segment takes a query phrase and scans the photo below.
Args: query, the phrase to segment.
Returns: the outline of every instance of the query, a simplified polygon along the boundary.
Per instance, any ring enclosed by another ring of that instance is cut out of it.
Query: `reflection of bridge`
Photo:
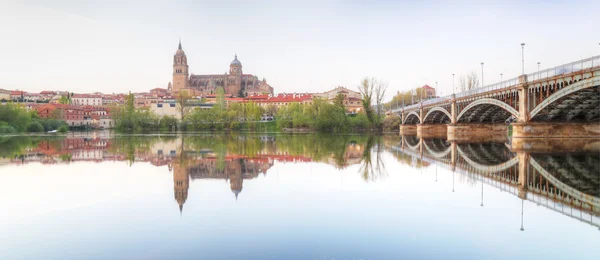
[[[540,154],[521,151],[513,151],[507,144],[495,142],[487,143],[462,143],[455,141],[448,141],[441,139],[426,139],[414,136],[403,136],[400,144],[391,148],[418,161],[440,165],[453,171],[468,175],[483,182],[519,197],[533,202],[600,228],[600,222],[598,218],[600,214],[600,159],[592,154],[571,153],[567,154]]]
[[[452,140],[468,135],[480,133],[506,133],[507,127],[505,122],[516,120],[513,124],[513,137],[550,137],[579,136],[594,137],[600,134],[600,79],[600,55],[535,73],[520,76],[516,78],[444,97],[424,101],[391,111],[399,115],[402,123],[400,129],[402,134],[428,134],[432,133],[443,134],[448,133],[448,138]]]

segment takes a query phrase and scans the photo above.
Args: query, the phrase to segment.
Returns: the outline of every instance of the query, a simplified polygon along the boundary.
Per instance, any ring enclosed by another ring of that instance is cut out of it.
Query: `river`
[[[26,136],[0,137],[0,259],[401,259],[415,259],[600,259],[600,140],[547,140],[519,141],[497,138],[456,142],[440,138],[388,135],[378,136],[343,134],[173,134],[127,135],[100,131],[70,133],[65,136]]]

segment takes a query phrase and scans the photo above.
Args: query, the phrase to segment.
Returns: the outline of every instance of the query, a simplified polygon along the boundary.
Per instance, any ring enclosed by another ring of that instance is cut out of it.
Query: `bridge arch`
[[[590,195],[584,193],[562,182],[556,178],[539,164],[534,158],[530,158],[529,164],[536,170],[547,180],[555,187],[565,193],[579,201],[589,204],[596,208],[600,208],[600,199]]]
[[[479,117],[478,123],[486,121],[491,114],[499,114],[503,122],[511,116],[511,115],[517,118],[519,117],[519,111],[518,111],[509,105],[499,100],[490,98],[483,98],[474,101],[468,105],[461,111],[457,117],[457,122],[470,122],[474,121],[475,117]],[[492,124],[494,121],[492,118]]]
[[[435,107],[431,109],[430,109],[424,117],[423,120],[424,123],[449,123],[452,117],[450,113],[445,109],[441,107]],[[443,116],[445,115],[446,117]]]
[[[500,172],[508,169],[518,164],[519,160],[517,156],[512,157],[511,159],[505,162],[495,165],[484,165],[477,162],[468,157],[467,153],[462,150],[460,146],[457,146],[457,150],[462,159],[468,163],[474,169],[480,172],[485,173],[491,173]]]
[[[535,107],[530,113],[529,118],[534,121],[551,120],[567,114],[567,121],[576,116],[583,115],[588,122],[598,118],[600,115],[598,108],[599,100],[596,98],[600,92],[600,77],[596,76],[597,77],[582,80],[567,86],[559,90],[555,93],[551,95]],[[578,110],[576,114],[563,112],[568,109],[572,111]],[[567,104],[559,108],[557,106],[562,103]],[[555,108],[559,111],[552,113],[554,111],[549,111]],[[565,102],[565,99],[569,99],[573,101]]]
[[[449,154],[451,153],[452,148],[448,145],[444,151],[436,151],[430,148],[427,142],[423,142],[424,147],[430,155],[431,155],[436,158],[441,159],[439,158],[444,158]]]
[[[405,136],[403,138],[407,145],[409,149],[414,150],[419,150],[419,146],[421,145],[421,139],[415,136]]]
[[[417,124],[422,122],[420,117],[418,113],[414,111],[408,113],[404,119],[402,123],[405,124]]]

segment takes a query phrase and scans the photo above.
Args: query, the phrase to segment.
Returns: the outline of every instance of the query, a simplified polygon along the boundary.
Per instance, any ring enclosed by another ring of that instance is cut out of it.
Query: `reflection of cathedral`
[[[196,95],[207,94],[216,94],[217,88],[222,87],[226,95],[241,96],[245,96],[257,94],[273,94],[273,88],[268,84],[264,78],[260,80],[255,76],[251,74],[243,74],[242,69],[242,65],[236,54],[234,59],[230,64],[229,73],[222,74],[202,75],[189,75],[189,67],[187,61],[187,56],[183,50],[180,42],[173,60],[173,82],[168,84],[172,92],[178,92],[181,90],[185,90]]]
[[[257,157],[259,158],[240,156],[226,156],[221,163],[214,155],[197,160],[190,159],[192,162],[190,166],[183,166],[178,162],[174,162],[173,167],[174,191],[174,195],[181,211],[188,195],[189,183],[189,179],[222,179],[227,180],[230,184],[230,188],[237,199],[243,188],[243,180],[256,178],[261,173],[266,174],[267,170],[273,166],[273,160]]]
[[[180,212],[182,211],[183,205],[187,199],[189,186],[189,175],[187,170],[183,167],[173,167],[174,169],[173,175],[174,187],[174,196],[179,206]]]

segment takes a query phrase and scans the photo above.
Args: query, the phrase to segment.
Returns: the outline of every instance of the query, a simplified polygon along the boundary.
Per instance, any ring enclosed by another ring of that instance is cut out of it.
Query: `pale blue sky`
[[[236,52],[244,67],[244,72],[266,77],[276,92],[317,92],[343,85],[354,90],[362,77],[371,76],[388,82],[390,93],[439,81],[439,90],[448,95],[452,89],[452,73],[459,75],[474,70],[481,72],[480,62],[485,62],[484,83],[498,82],[502,72],[505,79],[517,76],[520,71],[521,57],[520,42],[526,42],[525,54],[526,72],[536,71],[539,60],[545,68],[600,54],[599,15],[600,1],[422,1],[418,3],[395,1],[301,1],[297,2],[269,1],[115,1],[2,1],[0,5],[0,88],[33,91],[48,89],[81,92],[101,91],[105,92],[144,91],[157,87],[166,87],[171,78],[173,56],[180,36],[188,58],[191,72],[196,74],[225,73]]]

